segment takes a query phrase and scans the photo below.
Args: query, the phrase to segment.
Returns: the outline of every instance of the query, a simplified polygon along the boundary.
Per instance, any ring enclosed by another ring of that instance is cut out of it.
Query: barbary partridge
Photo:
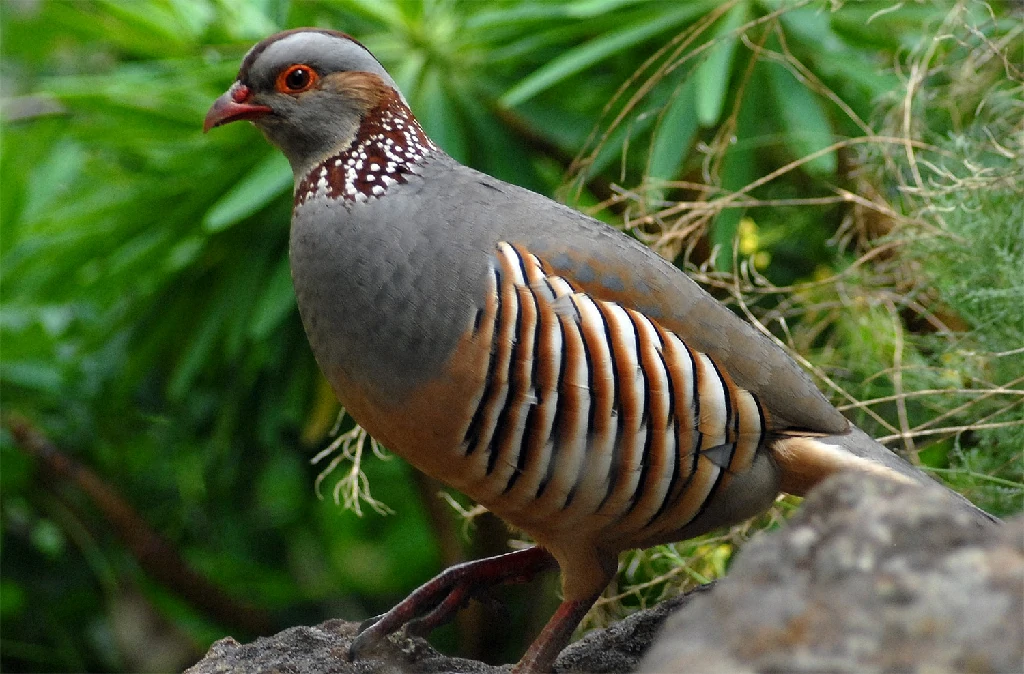
[[[685,539],[747,518],[766,509],[781,491],[798,495],[837,470],[858,470],[926,484],[931,480],[848,423],[784,351],[705,292],[681,271],[630,237],[563,205],[458,164],[426,136],[391,77],[367,49],[343,32],[306,28],[274,34],[250,49],[231,88],[212,105],[203,128],[250,119],[288,158],[296,178],[289,253],[298,307],[317,362],[346,409],[371,435],[419,469],[459,490],[534,538],[536,547],[454,567],[429,582],[362,632],[351,648],[353,658],[412,619],[429,629],[447,619],[483,584],[524,580],[557,564],[563,575],[564,601],[517,666],[519,672],[547,671],[616,569],[619,551]]]

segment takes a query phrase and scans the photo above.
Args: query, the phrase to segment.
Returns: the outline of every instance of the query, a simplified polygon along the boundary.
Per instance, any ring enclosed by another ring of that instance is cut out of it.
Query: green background
[[[313,489],[324,462],[310,463],[330,442],[339,410],[309,353],[295,307],[286,258],[291,178],[286,162],[245,123],[201,134],[206,108],[232,82],[242,55],[253,43],[282,28],[312,24],[345,30],[367,45],[393,74],[428,133],[451,155],[479,169],[578,206],[652,244],[745,316],[756,317],[807,363],[830,398],[864,428],[996,514],[1011,515],[1024,508],[1024,351],[1024,164],[1021,9],[1015,3],[576,0],[572,1],[178,0],[3,1],[0,240],[0,534],[0,667],[7,671],[168,671],[192,664],[215,639],[230,633],[240,640],[333,617],[360,619],[384,610],[447,563],[506,550],[510,533],[486,514],[466,523],[429,482],[396,458],[361,457],[371,496],[396,513],[384,517],[363,500],[359,516],[334,504],[333,490],[347,463]],[[725,570],[736,547],[758,529],[775,526],[797,502],[789,498],[759,520],[694,542],[623,555],[620,576],[586,625],[598,626]],[[476,607],[436,638],[445,650],[495,661],[514,661],[558,600],[556,578],[502,593],[507,613]]]

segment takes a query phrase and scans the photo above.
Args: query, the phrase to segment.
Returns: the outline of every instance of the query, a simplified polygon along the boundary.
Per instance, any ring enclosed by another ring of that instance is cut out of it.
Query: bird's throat
[[[320,162],[297,184],[294,197],[296,207],[318,195],[348,202],[363,202],[384,196],[393,185],[407,183],[408,176],[416,172],[417,166],[439,149],[426,134],[407,106],[393,90],[389,89],[377,104],[365,114],[351,143],[342,151]]]

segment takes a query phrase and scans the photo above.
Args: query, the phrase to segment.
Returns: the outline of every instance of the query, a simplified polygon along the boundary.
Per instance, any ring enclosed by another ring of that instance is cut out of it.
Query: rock
[[[855,476],[838,476],[814,491],[784,530],[757,537],[744,548],[725,579],[626,618],[569,646],[555,662],[556,674],[634,672],[643,657],[642,672],[881,672],[885,671],[956,672],[1024,672],[1024,518],[1002,526],[983,526],[940,491]],[[425,640],[394,635],[366,657],[350,664],[345,656],[359,624],[334,619],[315,627],[296,627],[244,645],[230,638],[220,640],[186,674],[252,674],[274,672],[333,674],[452,673],[507,674],[511,669],[438,654]]]
[[[277,672],[331,674],[393,674],[411,672],[426,674],[446,672],[465,674],[496,674],[510,669],[489,666],[475,661],[439,655],[424,639],[393,636],[367,657],[350,663],[347,658],[348,647],[357,632],[360,623],[341,620],[331,620],[314,627],[303,626],[290,628],[270,637],[262,637],[249,644],[240,644],[230,636],[215,643],[204,658],[188,670],[185,674],[252,674]]]
[[[423,638],[394,635],[366,657],[352,663],[347,661],[346,653],[360,623],[331,619],[315,627],[293,627],[270,637],[260,638],[249,644],[241,644],[229,637],[216,642],[202,660],[187,670],[185,674],[251,674],[277,672],[331,674],[439,674],[508,674],[512,665],[497,667],[471,660],[449,657],[438,653]],[[556,661],[555,670],[560,674],[626,672],[634,670],[668,615],[711,587],[707,585],[685,595],[667,600],[650,609],[638,612],[602,630],[595,630],[566,649]]]
[[[641,672],[980,672],[1024,672],[1024,518],[999,526],[983,526],[951,502],[942,491],[845,474],[829,480],[811,493],[798,513],[782,531],[752,540],[740,553],[728,576],[711,592],[702,595],[671,617],[641,666]]]

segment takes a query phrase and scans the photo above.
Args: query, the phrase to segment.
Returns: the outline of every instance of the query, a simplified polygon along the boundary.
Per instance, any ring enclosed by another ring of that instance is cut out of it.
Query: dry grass
[[[881,119],[871,123],[861,118],[788,49],[776,13],[740,27],[741,43],[751,54],[783,64],[804,86],[829,101],[864,133],[773,169],[737,191],[722,189],[720,170],[739,115],[742,91],[712,140],[697,147],[703,153],[700,180],[653,184],[642,177],[637,184],[617,186],[615,196],[595,208],[624,207],[626,228],[668,259],[681,260],[695,279],[718,294],[810,371],[842,411],[868,421],[880,440],[914,460],[925,444],[951,439],[957,453],[962,439],[980,431],[1024,427],[1024,365],[995,368],[991,362],[1021,357],[1024,347],[984,352],[972,338],[968,325],[943,302],[915,249],[923,239],[957,239],[946,218],[950,199],[966,193],[1024,185],[1024,109],[985,116],[984,108],[996,94],[1021,101],[1024,84],[1019,62],[1024,23],[1001,32],[972,20],[979,3],[964,0],[953,6],[928,42],[897,66],[904,86]],[[835,208],[838,204],[846,214],[830,243],[853,260],[805,282],[778,287],[759,271],[753,254],[742,254],[739,235],[733,244],[731,271],[714,270],[716,251],[707,249],[708,229],[724,209],[760,207]],[[634,610],[722,574],[731,553],[754,532],[782,521],[796,499],[784,498],[763,518],[734,527],[727,533],[622,556],[618,582],[608,589],[584,624],[587,628],[604,626]],[[593,135],[594,144],[573,169],[577,187],[585,182],[586,168],[661,76],[698,55],[701,49],[687,50],[708,23],[696,25],[644,64],[649,78],[638,85],[641,73],[619,91],[621,99],[608,104],[609,122]],[[830,183],[831,196],[774,199],[752,196],[759,188],[784,179],[818,156],[839,150],[850,158],[845,180],[852,188]],[[864,316],[885,319],[889,362],[864,378],[843,367],[843,326]],[[971,154],[937,142],[928,122],[929,105],[961,106],[970,102],[976,107],[951,116],[964,122],[971,114],[984,120],[985,145]],[[967,461],[932,470],[944,477],[969,481],[978,489],[998,489],[1018,500],[1024,494],[1020,466],[1003,465],[1009,478],[973,470]],[[943,343],[944,358],[921,359],[918,336]],[[669,188],[692,196],[672,202],[648,198]],[[968,360],[980,366],[951,372],[947,359]],[[978,163],[977,154],[1006,158],[1001,168]],[[1004,460],[1020,464],[1024,441],[1019,440]],[[780,37],[781,51],[765,49],[767,35]],[[944,380],[948,386],[915,387],[912,382]],[[752,68],[748,68],[740,88],[747,85]],[[878,389],[891,391],[883,395],[864,395]]]

